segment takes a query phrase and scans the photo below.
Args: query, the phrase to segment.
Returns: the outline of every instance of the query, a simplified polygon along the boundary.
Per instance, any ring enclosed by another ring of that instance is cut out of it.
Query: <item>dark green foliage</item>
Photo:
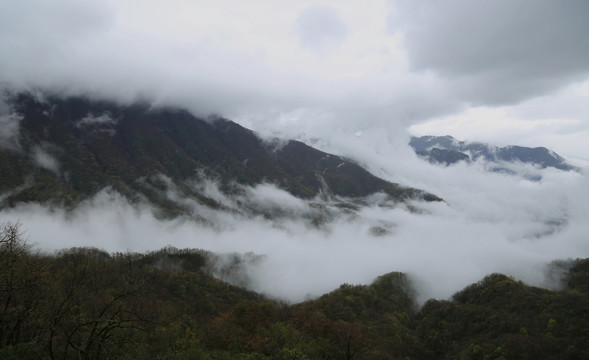
[[[589,293],[589,259],[580,259],[575,261],[569,272],[566,284],[569,289],[580,291],[578,292]]]
[[[576,290],[553,291],[527,286],[501,274],[493,274],[454,295],[454,301],[428,301],[418,315],[419,322],[418,331],[428,347],[440,358],[446,357],[450,354],[468,359],[486,358],[491,359],[497,358],[562,359],[575,358],[568,355],[575,353],[583,358],[589,355],[589,297],[582,295]],[[577,261],[570,271],[569,280],[582,272],[586,261]]]
[[[430,300],[418,311],[415,306],[409,277],[400,273],[389,273],[378,278],[370,285],[345,285],[317,299],[294,305],[285,305],[215,279],[203,272],[216,257],[204,251],[169,247],[150,253],[109,253],[93,248],[73,248],[50,256],[33,253],[23,238],[19,224],[6,223],[0,229],[0,358],[5,359],[283,359],[583,359],[589,358],[589,297],[586,292],[588,259],[573,261],[565,280],[569,287],[561,291],[551,291],[527,286],[501,274],[493,274],[455,294],[451,301]]]

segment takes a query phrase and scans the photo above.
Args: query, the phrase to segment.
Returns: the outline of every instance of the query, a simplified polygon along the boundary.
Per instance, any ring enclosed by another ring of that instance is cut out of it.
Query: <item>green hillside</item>
[[[587,359],[589,354],[589,259],[574,261],[564,279],[566,289],[553,291],[528,286],[500,274],[493,274],[455,294],[451,301],[430,300],[420,310],[415,306],[411,281],[405,274],[392,273],[381,276],[369,285],[345,285],[317,299],[298,304],[288,305],[214,279],[203,270],[215,257],[201,250],[167,248],[151,253],[109,253],[93,248],[75,248],[49,255],[36,253],[23,241],[18,224],[4,224],[0,233],[0,358],[5,359],[524,359]]]

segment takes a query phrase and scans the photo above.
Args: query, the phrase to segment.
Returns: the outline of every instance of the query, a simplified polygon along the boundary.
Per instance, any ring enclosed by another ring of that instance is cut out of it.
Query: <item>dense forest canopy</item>
[[[146,253],[110,253],[94,248],[73,248],[49,255],[37,252],[25,239],[19,223],[4,223],[0,232],[0,359],[341,359],[583,359],[589,357],[589,259],[572,261],[563,281],[566,288],[555,291],[531,287],[501,274],[493,274],[455,294],[451,300],[431,300],[418,310],[416,306],[410,279],[403,273],[390,273],[379,277],[370,285],[343,285],[329,294],[298,304],[286,304],[217,280],[204,271],[212,254],[201,250],[168,248]]]

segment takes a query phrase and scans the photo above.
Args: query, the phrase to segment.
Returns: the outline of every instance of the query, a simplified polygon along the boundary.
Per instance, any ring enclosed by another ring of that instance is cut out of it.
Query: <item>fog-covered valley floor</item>
[[[243,186],[239,196],[230,197],[221,193],[212,179],[190,184],[225,206],[225,210],[212,210],[178,194],[173,184],[168,184],[167,196],[187,208],[189,215],[174,219],[162,218],[156,209],[147,204],[133,205],[118,194],[106,189],[71,211],[31,204],[23,204],[0,212],[3,221],[20,221],[28,239],[38,250],[50,252],[70,247],[89,246],[113,252],[124,251],[143,252],[168,246],[205,249],[217,253],[218,264],[211,269],[215,275],[225,280],[289,302],[297,302],[326,293],[344,283],[365,284],[382,274],[392,271],[401,271],[410,274],[420,303],[430,298],[447,298],[464,287],[493,272],[501,272],[532,285],[558,287],[558,274],[548,274],[548,265],[552,260],[589,257],[589,216],[588,179],[582,173],[542,170],[542,181],[531,181],[515,176],[487,172],[480,164],[460,164],[446,168],[410,158],[406,163],[381,169],[382,173],[413,164],[405,179],[443,198],[445,202],[393,204],[378,194],[359,201],[322,196],[311,200],[300,200],[268,183],[250,189]],[[232,266],[236,253],[240,261],[239,266]]]

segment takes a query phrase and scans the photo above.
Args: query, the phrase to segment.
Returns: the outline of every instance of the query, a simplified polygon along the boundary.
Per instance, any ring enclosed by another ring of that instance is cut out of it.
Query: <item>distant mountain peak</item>
[[[566,162],[566,160],[555,152],[544,147],[534,147],[534,148],[511,145],[503,147],[499,147],[489,144],[477,142],[470,142],[460,141],[448,135],[444,136],[430,136],[412,137],[409,144],[419,156],[433,163],[449,165],[462,161],[470,162],[479,160],[491,163],[512,163],[519,162],[525,164],[529,164],[543,169],[549,167],[565,171],[579,170]],[[493,166],[493,171],[511,170],[503,168],[500,166]]]

